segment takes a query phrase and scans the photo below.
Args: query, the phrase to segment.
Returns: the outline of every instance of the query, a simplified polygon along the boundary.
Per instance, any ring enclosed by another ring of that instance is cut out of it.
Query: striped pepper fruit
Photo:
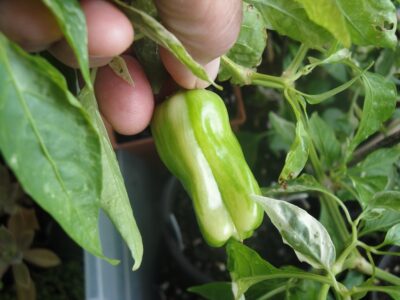
[[[231,129],[227,110],[223,101],[217,94],[206,90],[192,90],[177,93],[156,107],[151,124],[151,129],[159,155],[166,166],[181,182],[193,201],[196,217],[203,236],[209,245],[217,247],[224,245],[229,238],[233,237],[240,241],[251,236],[253,232],[262,222],[263,213],[260,207],[249,196],[253,194],[260,194],[260,189],[251,171],[246,162],[240,146],[234,134]]]

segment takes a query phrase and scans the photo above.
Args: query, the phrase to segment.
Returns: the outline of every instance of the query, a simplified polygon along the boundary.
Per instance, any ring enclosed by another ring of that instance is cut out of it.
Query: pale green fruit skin
[[[240,146],[231,129],[227,111],[225,105],[220,97],[214,93],[206,90],[192,90],[180,92],[171,97],[160,105],[156,107],[151,125],[152,132],[158,152],[162,160],[168,168],[181,182],[193,201],[197,219],[204,238],[212,246],[223,246],[231,236],[240,241],[251,236],[254,230],[261,224],[263,217],[262,209],[251,199],[251,195],[260,195],[260,189],[251,171],[246,162]]]

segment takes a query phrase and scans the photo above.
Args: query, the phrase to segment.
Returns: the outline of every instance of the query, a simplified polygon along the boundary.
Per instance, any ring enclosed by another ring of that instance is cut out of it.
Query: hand
[[[134,30],[126,16],[111,3],[104,0],[82,0],[80,3],[86,19],[88,35],[88,48],[90,67],[99,67],[95,84],[95,90],[101,112],[114,129],[123,134],[135,134],[143,130],[150,122],[154,106],[154,100],[149,82],[139,63],[132,57],[128,55],[123,56],[135,82],[135,87],[131,86],[121,79],[106,65],[113,57],[125,52],[133,42]],[[178,37],[196,61],[203,65],[210,77],[214,79],[217,75],[219,67],[219,57],[228,51],[237,38],[240,28],[242,4],[240,0],[155,0],[161,20],[166,27]],[[78,67],[71,49],[63,38],[56,21],[49,10],[38,0],[0,0],[0,30],[28,51],[35,52],[47,49],[58,59],[69,66]],[[175,81],[183,87],[188,89],[205,87],[209,84],[197,78],[167,50],[161,48],[160,55],[167,70]]]

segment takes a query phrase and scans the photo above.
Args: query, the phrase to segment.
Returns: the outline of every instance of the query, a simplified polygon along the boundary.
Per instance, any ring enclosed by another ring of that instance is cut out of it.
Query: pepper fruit
[[[246,162],[240,146],[230,126],[227,110],[223,101],[217,94],[206,90],[191,90],[177,93],[156,107],[151,124],[151,129],[159,155],[166,166],[181,182],[193,201],[197,220],[202,233],[209,245],[218,247],[223,245],[231,236],[240,241],[251,236],[253,232],[262,222],[263,213],[260,207],[249,197],[253,194],[260,194],[260,189],[251,171]]]

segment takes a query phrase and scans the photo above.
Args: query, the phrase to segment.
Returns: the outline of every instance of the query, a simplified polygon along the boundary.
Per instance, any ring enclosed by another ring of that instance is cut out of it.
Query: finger
[[[134,36],[133,28],[128,18],[119,10],[109,2],[102,0],[85,0],[80,3],[85,16],[88,35],[88,44],[89,62],[91,67],[103,66],[108,63],[113,57],[121,54],[132,44]],[[79,67],[73,52],[65,39],[50,48],[51,53],[61,61],[67,65],[74,67]]]
[[[216,64],[208,65],[211,62],[228,51],[236,40],[239,33],[242,15],[242,4],[240,0],[204,0],[200,1],[196,0],[156,0],[156,4],[162,21],[167,28],[176,35],[196,61],[207,67],[209,74],[212,79],[216,76],[215,68]],[[194,76],[181,66],[170,63],[173,59],[171,53],[163,53],[162,58],[166,68],[172,76],[181,85],[186,88],[192,88],[194,87],[187,84],[195,82]],[[191,78],[187,79],[188,73]]]
[[[39,0],[2,0],[0,3],[0,31],[2,32],[12,40],[18,44],[27,51],[36,52],[44,50],[51,44],[62,38],[62,34],[54,17],[48,8]]]
[[[169,72],[172,78],[181,86],[187,89],[206,88],[209,84],[209,83],[200,79],[196,76],[184,65],[174,56],[168,51],[164,49],[160,49],[160,55],[162,60],[165,67]],[[211,79],[215,79],[218,73],[220,62],[221,59],[217,58],[203,65],[203,66],[207,73]]]
[[[134,86],[132,86],[115,74],[113,70],[108,66],[99,68],[97,74],[94,88],[101,112],[114,129],[121,134],[132,135],[140,132],[146,128],[150,122],[154,107],[154,101],[151,87],[142,68],[134,58],[124,55],[123,57],[127,65],[129,71],[134,81]]]

